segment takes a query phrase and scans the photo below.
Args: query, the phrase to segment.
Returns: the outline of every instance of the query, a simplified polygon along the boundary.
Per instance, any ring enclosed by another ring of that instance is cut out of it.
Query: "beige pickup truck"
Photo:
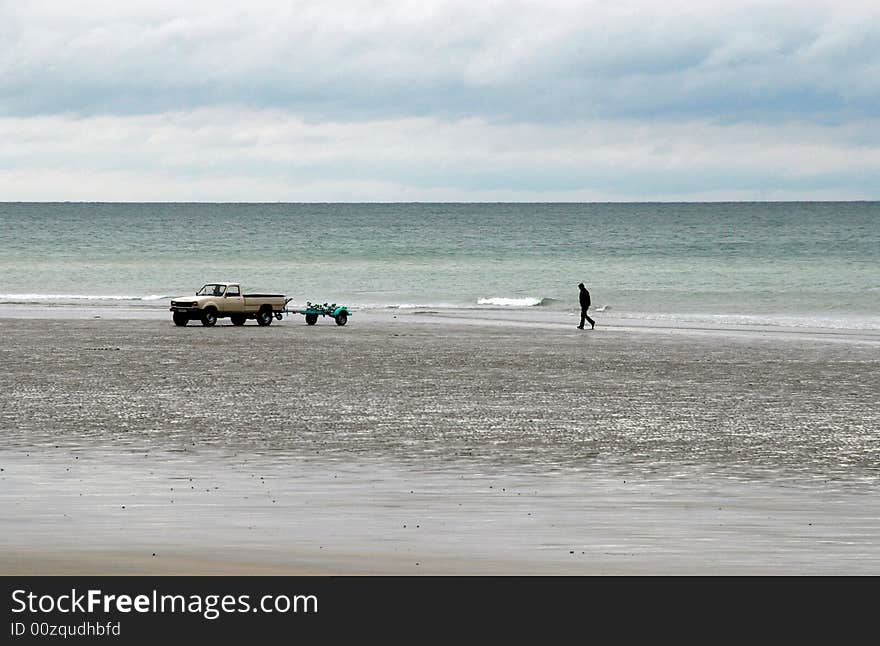
[[[239,283],[208,283],[195,293],[194,297],[178,297],[172,300],[170,309],[174,323],[179,326],[186,326],[190,320],[200,320],[203,326],[214,326],[219,318],[229,317],[233,325],[241,326],[249,319],[256,319],[259,326],[269,326],[274,318],[281,319],[283,310],[290,299],[286,299],[284,295],[276,294],[243,294]]]

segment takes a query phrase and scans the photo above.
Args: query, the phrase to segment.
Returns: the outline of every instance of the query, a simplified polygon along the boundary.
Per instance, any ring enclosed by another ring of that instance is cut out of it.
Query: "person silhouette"
[[[579,283],[579,300],[581,308],[581,320],[578,329],[584,330],[584,320],[589,321],[592,330],[595,328],[595,322],[588,314],[588,309],[591,304],[591,299],[589,291],[586,288],[583,283]]]

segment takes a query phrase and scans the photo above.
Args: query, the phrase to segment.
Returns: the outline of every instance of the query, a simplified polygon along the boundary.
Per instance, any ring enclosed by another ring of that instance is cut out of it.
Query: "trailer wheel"
[[[311,326],[316,324],[318,319],[318,315],[316,314],[306,314],[305,316],[305,320],[307,324]]]
[[[270,325],[273,319],[273,314],[272,310],[268,308],[264,308],[259,311],[256,318],[258,325],[262,326],[266,326]]]
[[[177,312],[173,312],[173,321],[175,325],[180,326],[185,326],[189,323],[189,318],[187,315]]]
[[[201,320],[203,326],[210,327],[215,325],[217,321],[217,312],[214,308],[209,308],[202,313]]]
[[[244,325],[246,321],[246,317],[243,315],[232,315],[230,318],[233,325],[240,326]]]
[[[342,326],[346,325],[348,316],[346,312],[340,312],[335,318],[337,326]]]

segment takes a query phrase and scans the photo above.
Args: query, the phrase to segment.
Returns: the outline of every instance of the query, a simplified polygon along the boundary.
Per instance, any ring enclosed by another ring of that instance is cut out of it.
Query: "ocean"
[[[354,308],[451,308],[476,310],[569,311],[577,309],[577,283],[584,282],[592,293],[594,311],[625,319],[726,325],[770,325],[843,329],[880,329],[880,202],[779,203],[462,204],[0,203],[0,303],[23,306],[48,304],[164,308],[171,297],[192,292],[210,281],[240,281],[246,291],[284,293],[298,303],[309,301],[345,303]]]

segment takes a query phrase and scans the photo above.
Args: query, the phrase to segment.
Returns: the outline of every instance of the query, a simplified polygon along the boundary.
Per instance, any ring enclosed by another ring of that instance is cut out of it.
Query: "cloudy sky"
[[[0,200],[223,201],[564,201],[880,199],[880,1],[625,1],[313,1],[297,2],[0,0]]]

